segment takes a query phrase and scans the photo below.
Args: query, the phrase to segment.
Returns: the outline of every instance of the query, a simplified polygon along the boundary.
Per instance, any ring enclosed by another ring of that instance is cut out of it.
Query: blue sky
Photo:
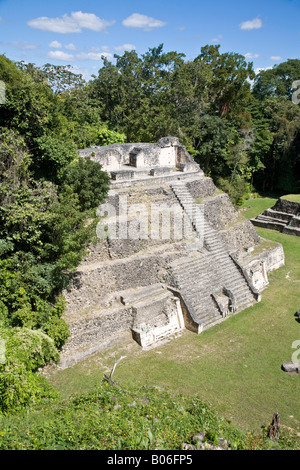
[[[300,0],[252,0],[251,2],[211,0],[159,0],[130,1],[112,0],[104,2],[92,0],[52,0],[48,2],[33,0],[0,0],[0,52],[12,60],[22,60],[40,65],[51,63],[58,65],[65,65],[69,64],[86,78],[96,73],[102,65],[101,55],[113,61],[113,54],[122,54],[124,50],[135,49],[139,55],[163,42],[165,51],[183,52],[188,60],[195,58],[205,44],[221,44],[221,52],[236,52],[246,56],[247,60],[252,61],[255,69],[271,67],[290,58],[300,58],[299,48],[300,36]]]

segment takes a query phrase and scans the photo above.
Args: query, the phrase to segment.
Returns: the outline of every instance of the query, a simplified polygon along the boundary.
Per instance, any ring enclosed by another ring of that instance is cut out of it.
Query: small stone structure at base
[[[121,302],[125,305],[130,305],[132,317],[132,325],[131,329],[134,339],[143,347],[147,347],[168,336],[174,334],[184,328],[184,324],[183,315],[179,299],[175,295],[160,283],[149,286],[140,288],[131,293],[121,296]]]
[[[94,147],[80,151],[81,156],[87,156],[100,163],[111,176],[111,188],[106,202],[99,209],[100,220],[97,230],[99,241],[89,247],[89,252],[75,273],[71,274],[70,285],[65,292],[67,304],[65,319],[70,326],[71,335],[61,354],[61,367],[67,367],[97,352],[108,348],[130,336],[143,348],[152,347],[164,340],[172,338],[186,329],[198,334],[260,300],[262,290],[268,286],[268,273],[284,264],[284,255],[281,244],[263,241],[249,221],[241,219],[239,212],[232,205],[228,196],[217,189],[211,178],[205,177],[203,172],[176,137],[161,138],[157,144],[123,144],[104,147]]]
[[[283,233],[292,235],[296,236],[300,236],[300,203],[288,200],[288,199],[279,198],[275,205],[271,208],[266,210],[255,218],[251,219],[253,225],[265,228],[272,229],[279,231]]]

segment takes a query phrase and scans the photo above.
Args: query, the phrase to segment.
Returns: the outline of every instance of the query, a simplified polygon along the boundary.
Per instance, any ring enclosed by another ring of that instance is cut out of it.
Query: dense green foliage
[[[9,418],[2,419],[0,437],[0,450],[16,449],[21,450],[167,450],[181,450],[183,442],[192,444],[192,437],[201,432],[205,434],[204,443],[209,450],[210,445],[219,445],[219,439],[226,440],[232,450],[292,449],[296,442],[283,432],[279,441],[269,441],[264,431],[257,435],[243,432],[228,421],[221,418],[206,404],[197,397],[194,398],[174,395],[154,387],[136,389],[123,389],[102,384],[93,392],[64,401],[56,400],[42,407],[35,407],[34,412],[29,415],[16,415]]]
[[[253,190],[296,194],[299,190],[300,158],[300,108],[291,101],[292,82],[300,78],[299,60],[293,59],[255,76],[252,65],[241,54],[220,52],[220,46],[205,46],[194,60],[186,61],[184,54],[172,51],[166,53],[161,45],[140,56],[134,51],[115,56],[114,63],[105,60],[97,75],[87,83],[67,67],[48,64],[40,67],[22,62],[14,63],[4,56],[0,56],[0,80],[4,82],[6,90],[5,104],[0,105],[0,324],[3,337],[24,328],[34,344],[35,332],[48,337],[58,352],[68,338],[68,327],[62,318],[64,303],[61,294],[68,281],[68,272],[76,267],[84,254],[85,247],[95,234],[96,208],[106,198],[110,180],[100,165],[88,159],[78,158],[77,148],[134,141],[154,142],[166,135],[176,135],[207,174],[238,204]],[[41,380],[30,365],[35,361],[41,366],[51,360],[58,361],[58,355],[47,352],[47,342],[42,340],[43,362],[24,354],[14,363],[12,349],[7,346],[5,361],[1,366],[0,385],[0,409],[6,412],[42,394]],[[12,376],[19,376],[22,386],[15,384],[16,395],[8,399]]]
[[[300,131],[300,107],[291,101],[292,83],[300,77],[300,61],[295,59],[279,65],[270,70],[261,71],[256,77],[251,64],[241,55],[234,53],[220,53],[219,46],[205,46],[193,61],[184,61],[184,55],[176,52],[165,53],[162,44],[139,57],[135,51],[125,52],[123,56],[115,55],[115,64],[105,60],[102,68],[86,88],[90,100],[99,104],[100,117],[117,131],[126,134],[128,141],[144,141],[155,142],[165,135],[177,135],[208,176],[212,176],[218,186],[228,192],[234,203],[239,203],[253,190],[285,193],[299,191],[300,159],[299,145]]]
[[[64,134],[65,118],[60,94],[65,88],[73,80],[73,86],[80,87],[83,83],[74,76],[68,77],[65,69],[54,70],[50,67],[41,70],[32,66],[17,66],[3,56],[0,56],[0,79],[6,83],[6,104],[1,106],[0,124],[0,340],[5,342],[5,356],[0,365],[0,410],[5,413],[36,400],[49,392],[49,387],[44,380],[35,373],[37,369],[59,358],[58,352],[69,337],[68,326],[62,318],[65,306],[61,293],[68,281],[68,271],[76,267],[84,254],[86,244],[94,235],[94,224],[86,224],[87,219],[95,218],[96,208],[105,199],[108,189],[108,177],[99,164],[83,159],[78,160],[76,140]],[[97,126],[97,139],[103,135],[109,142],[109,130],[105,133],[105,126],[101,124],[102,133]]]
[[[5,364],[0,364],[0,368],[1,380],[0,381],[1,411],[5,413],[13,409],[15,410],[22,409],[24,405],[38,401],[45,396],[55,395],[55,393],[44,378],[35,373],[40,367],[44,366],[50,362],[58,360],[58,352],[54,342],[50,337],[41,331],[28,328],[0,328],[0,334],[3,342],[5,340],[6,360]]]

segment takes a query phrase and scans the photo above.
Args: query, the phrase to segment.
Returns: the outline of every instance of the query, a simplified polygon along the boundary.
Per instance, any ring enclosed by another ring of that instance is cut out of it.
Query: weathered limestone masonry
[[[275,205],[270,209],[265,210],[262,214],[251,220],[254,225],[261,227],[277,230],[283,233],[289,234],[291,235],[300,236],[300,203],[280,198],[279,198]]]
[[[151,347],[163,339],[173,337],[185,328],[197,333],[204,330],[260,300],[262,291],[268,284],[268,272],[284,264],[282,245],[262,240],[251,223],[242,218],[232,205],[227,195],[217,189],[210,178],[204,176],[203,172],[176,138],[162,138],[157,144],[129,144],[90,148],[80,152],[81,156],[88,156],[101,163],[111,176],[111,188],[107,202],[98,209],[104,217],[98,228],[99,242],[94,246],[89,247],[89,253],[71,279],[71,286],[65,293],[68,307],[64,317],[70,326],[71,336],[62,353],[60,367],[67,367],[98,351],[130,338],[145,348]]]

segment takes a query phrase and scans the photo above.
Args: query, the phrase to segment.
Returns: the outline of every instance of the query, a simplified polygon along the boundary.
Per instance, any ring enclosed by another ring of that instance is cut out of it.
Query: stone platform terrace
[[[266,210],[255,218],[251,219],[253,225],[265,228],[276,230],[289,235],[300,236],[300,203],[298,202],[291,201],[287,199],[279,198],[275,205],[271,208]]]

